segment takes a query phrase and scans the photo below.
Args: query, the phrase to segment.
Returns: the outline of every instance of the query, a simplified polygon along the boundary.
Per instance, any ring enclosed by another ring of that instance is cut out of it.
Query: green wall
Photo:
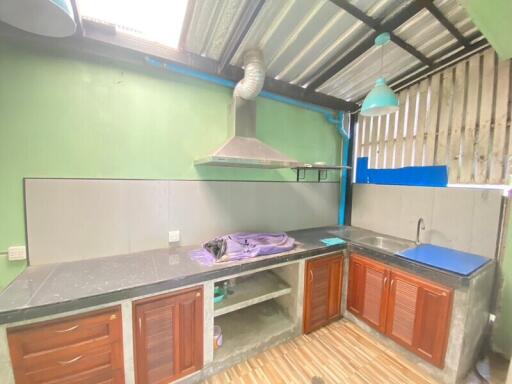
[[[507,228],[506,239],[506,251],[501,268],[501,275],[503,279],[503,285],[501,293],[501,302],[499,306],[493,337],[493,345],[496,350],[509,358],[512,358],[512,214],[509,214],[509,224]]]
[[[512,45],[510,42],[510,37],[512,33],[512,24],[511,20],[512,12],[512,0],[462,0],[461,3],[465,8],[473,22],[483,34],[497,52],[501,60],[512,58]]]
[[[66,55],[57,56],[7,42],[0,42],[0,251],[0,289],[23,269],[23,263],[10,263],[5,260],[5,250],[12,245],[25,244],[23,193],[22,179],[26,177],[136,178],[173,179],[271,180],[284,181],[295,181],[295,173],[291,170],[257,170],[214,167],[194,167],[193,159],[207,154],[221,144],[227,137],[227,112],[231,97],[230,89],[176,75],[93,60],[82,60]],[[328,163],[340,163],[340,139],[332,125],[328,124],[320,114],[258,97],[257,134],[261,139],[292,157],[305,162],[324,161]],[[336,180],[338,176],[330,174],[331,180]]]

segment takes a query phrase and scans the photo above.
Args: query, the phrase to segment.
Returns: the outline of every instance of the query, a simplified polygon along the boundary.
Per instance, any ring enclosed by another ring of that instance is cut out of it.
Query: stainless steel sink
[[[366,245],[371,247],[380,249],[388,252],[395,253],[402,251],[409,248],[414,247],[415,243],[411,241],[379,236],[364,236],[366,237],[359,238],[354,241],[355,243],[359,243],[362,245]]]

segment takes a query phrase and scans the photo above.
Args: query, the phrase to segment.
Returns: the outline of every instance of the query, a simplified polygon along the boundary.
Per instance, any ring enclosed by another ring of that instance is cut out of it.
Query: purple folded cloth
[[[226,243],[226,250],[224,254],[220,259],[216,260],[214,255],[208,251],[205,247],[201,249],[192,252],[192,258],[202,264],[211,265],[219,262],[241,260],[258,256],[274,254],[284,252],[294,248],[295,239],[290,237],[284,232],[278,233],[247,233],[241,232],[239,233],[230,234],[214,239],[219,240],[225,239]]]

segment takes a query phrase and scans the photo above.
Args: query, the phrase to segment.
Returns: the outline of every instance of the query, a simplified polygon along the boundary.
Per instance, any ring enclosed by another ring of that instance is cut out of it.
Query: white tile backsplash
[[[499,227],[500,223],[495,218],[500,216],[501,204],[501,200],[496,197],[497,191],[485,190],[476,194],[473,214],[471,244],[471,252],[479,254],[487,254],[494,251],[496,249],[497,241],[497,235],[499,232]]]
[[[497,239],[499,232],[499,220],[502,196],[500,190],[493,190],[469,188],[440,188],[362,184],[354,184],[352,210],[352,225],[415,241],[417,222],[420,217],[424,218],[426,230],[421,232],[421,241],[482,255],[490,258],[494,257]]]
[[[31,188],[26,184],[26,209],[30,214],[30,225],[26,226],[29,240],[29,258],[34,250],[45,254],[45,263],[59,262],[65,253],[66,261],[81,260],[91,252],[98,255],[98,257],[129,252],[129,215],[127,209],[127,196],[120,181],[114,180],[75,180],[74,184],[66,180],[55,179],[53,184],[44,183],[41,179],[32,180],[38,188]],[[86,248],[83,243],[84,238],[93,239]]]
[[[474,196],[477,192],[476,190],[457,188],[437,188],[434,192],[434,199],[432,225],[430,241],[435,244],[464,251],[470,252],[471,248],[470,244],[472,231]]]
[[[162,248],[168,246],[169,216],[168,181],[153,181],[149,183],[142,183],[135,180],[123,182],[128,195],[127,210],[129,218],[129,227],[130,251],[135,252],[145,250],[152,248]]]
[[[433,188],[405,188],[396,187],[396,190],[400,192],[400,207],[398,219],[398,225],[399,229],[398,236],[404,238],[411,240],[415,240],[418,220],[420,217],[424,219],[425,229],[421,233],[420,240],[426,242],[429,237],[429,232],[432,227],[433,210],[434,190]]]
[[[216,236],[237,231],[283,231],[310,227],[336,225],[338,216],[339,183],[248,182],[226,181],[126,180],[30,179],[26,179],[27,223],[29,255],[31,265],[86,259],[158,248],[168,247],[168,230],[179,230],[181,235],[179,245],[199,244]]]

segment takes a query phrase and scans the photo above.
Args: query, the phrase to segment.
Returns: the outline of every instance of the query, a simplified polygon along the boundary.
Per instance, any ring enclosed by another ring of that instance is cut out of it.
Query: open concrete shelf
[[[215,318],[215,324],[222,328],[223,338],[223,345],[218,349],[214,351],[214,362],[236,361],[242,358],[247,354],[252,352],[261,350],[269,346],[286,339],[294,335],[295,329],[294,324],[279,304],[275,300],[270,300]]]
[[[291,287],[283,280],[273,272],[268,270],[245,276],[237,277],[236,284],[232,289],[234,292],[222,301],[214,305],[214,317],[223,315],[266,301],[291,293]]]

